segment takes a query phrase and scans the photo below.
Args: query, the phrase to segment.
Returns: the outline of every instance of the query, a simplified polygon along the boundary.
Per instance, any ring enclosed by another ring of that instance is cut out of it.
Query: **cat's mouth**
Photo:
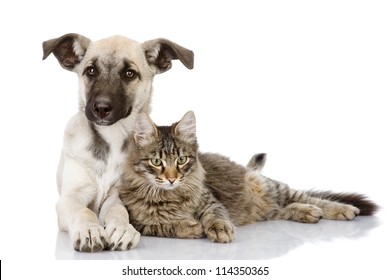
[[[164,189],[169,190],[173,190],[178,188],[178,186],[175,186],[172,185],[164,187]]]
[[[167,190],[172,190],[178,188],[181,184],[182,178],[183,177],[179,175],[177,176],[168,176],[164,174],[164,175],[156,177],[155,179],[158,187]]]
[[[181,184],[177,181],[173,182],[158,182],[158,184],[157,184],[161,189],[168,190],[172,190],[178,188],[180,185]]]
[[[169,183],[165,183],[167,184],[163,184],[161,187],[164,189],[169,190],[173,190],[179,187],[180,184],[176,183],[173,184]]]

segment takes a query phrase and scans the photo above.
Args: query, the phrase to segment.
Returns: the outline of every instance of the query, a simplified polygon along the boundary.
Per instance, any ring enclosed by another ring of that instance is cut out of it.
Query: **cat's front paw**
[[[208,238],[217,243],[229,243],[235,239],[235,227],[230,221],[221,219],[217,219],[211,222],[210,223],[210,224],[205,227],[205,231]]]
[[[178,223],[177,230],[177,236],[180,238],[194,239],[198,239],[204,237],[204,230],[202,225],[199,221],[193,220],[183,220]]]

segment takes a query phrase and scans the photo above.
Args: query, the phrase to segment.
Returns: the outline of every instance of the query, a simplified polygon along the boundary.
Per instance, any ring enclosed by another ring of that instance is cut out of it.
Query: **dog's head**
[[[89,39],[81,35],[72,33],[43,42],[43,60],[53,53],[63,68],[77,73],[80,81],[80,109],[84,110],[88,120],[98,125],[110,125],[130,115],[134,110],[141,111],[149,106],[152,88],[152,82],[155,74],[162,73],[170,69],[172,65],[171,61],[178,58],[187,68],[192,69],[194,57],[193,52],[175,43],[165,39],[157,39],[139,43],[124,37],[116,36],[93,42]]]

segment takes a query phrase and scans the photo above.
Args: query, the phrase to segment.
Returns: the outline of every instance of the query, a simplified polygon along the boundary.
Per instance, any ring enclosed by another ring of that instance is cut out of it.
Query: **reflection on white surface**
[[[184,260],[191,259],[195,260],[208,259],[212,260],[227,259],[271,259],[280,257],[297,248],[307,243],[324,242],[330,242],[336,239],[342,238],[353,239],[361,238],[367,235],[369,231],[382,224],[378,217],[359,217],[353,221],[336,221],[322,220],[317,224],[304,224],[287,221],[268,221],[237,228],[237,239],[233,242],[229,244],[216,244],[207,239],[194,240],[190,240],[150,237],[142,237],[138,246],[131,251],[119,252],[106,251],[98,253],[82,253],[74,251],[70,244],[69,235],[64,232],[58,232],[55,255],[57,259],[114,259],[118,260],[135,259],[151,260],[155,259],[164,260]]]

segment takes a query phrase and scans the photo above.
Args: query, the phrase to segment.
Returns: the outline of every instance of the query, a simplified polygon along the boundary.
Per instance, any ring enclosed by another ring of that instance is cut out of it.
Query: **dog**
[[[194,57],[193,52],[169,40],[160,38],[140,43],[122,36],[114,36],[94,42],[80,34],[70,33],[57,38],[42,42],[44,61],[52,52],[62,67],[67,70],[77,73],[79,81],[79,112],[71,118],[66,127],[62,151],[57,173],[57,185],[60,196],[56,205],[59,229],[69,232],[73,247],[76,251],[93,252],[104,250],[127,250],[135,247],[139,241],[140,235],[129,222],[128,214],[118,195],[117,187],[120,183],[121,165],[125,157],[127,140],[138,114],[142,112],[150,113],[153,77],[170,69],[172,65],[172,60],[179,60],[189,69],[193,69]]]

